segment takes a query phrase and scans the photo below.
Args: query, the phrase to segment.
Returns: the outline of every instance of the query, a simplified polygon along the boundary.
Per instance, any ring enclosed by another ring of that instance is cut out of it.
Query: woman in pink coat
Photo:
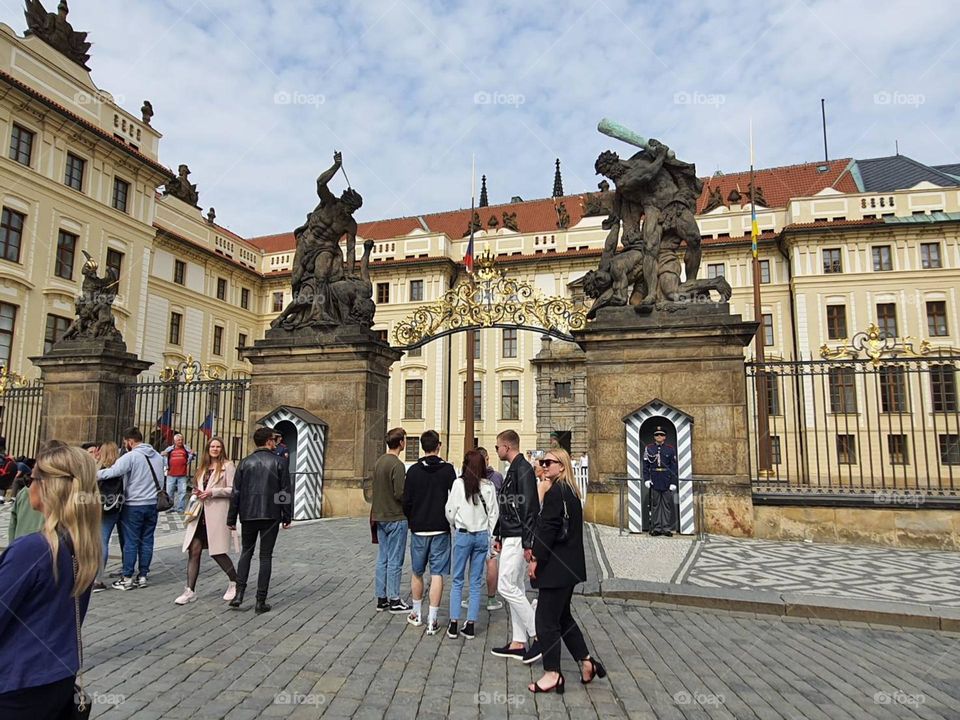
[[[181,606],[196,600],[195,588],[199,573],[202,550],[207,548],[212,558],[228,576],[229,584],[223,599],[229,601],[235,596],[237,575],[228,553],[235,540],[233,533],[227,526],[226,522],[233,489],[235,466],[226,455],[224,443],[220,438],[214,437],[209,442],[202,456],[194,481],[193,495],[202,507],[197,517],[188,522],[182,548],[184,552],[188,552],[187,585],[184,591],[174,602]]]

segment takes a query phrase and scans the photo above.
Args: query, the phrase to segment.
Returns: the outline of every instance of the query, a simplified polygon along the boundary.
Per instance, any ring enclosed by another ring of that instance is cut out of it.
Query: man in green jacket
[[[387,451],[377,461],[374,467],[372,482],[372,504],[371,521],[375,522],[377,529],[378,555],[375,578],[378,613],[387,610],[393,614],[404,614],[413,609],[400,598],[400,582],[406,546],[408,525],[402,506],[405,477],[405,465],[399,458],[406,445],[406,432],[402,427],[389,430],[386,436]]]
[[[23,486],[17,494],[12,508],[9,526],[8,543],[20,537],[40,531],[44,523],[44,515],[31,507],[29,496],[29,488]]]

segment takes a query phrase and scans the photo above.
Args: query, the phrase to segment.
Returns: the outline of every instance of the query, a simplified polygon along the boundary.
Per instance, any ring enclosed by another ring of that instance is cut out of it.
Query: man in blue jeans
[[[113,466],[98,471],[98,481],[122,476],[124,480],[124,502],[120,515],[124,541],[122,576],[111,586],[115,589],[126,590],[146,587],[154,548],[154,534],[158,519],[157,498],[163,473],[163,460],[153,447],[143,442],[143,436],[138,428],[132,427],[123,432],[123,442],[127,452],[119,458]],[[138,566],[139,573],[135,580],[134,573]]]
[[[400,583],[406,544],[408,524],[403,512],[402,503],[405,478],[405,467],[400,458],[406,447],[406,434],[404,428],[393,428],[386,435],[387,451],[379,458],[374,467],[372,482],[372,500],[371,521],[376,523],[378,551],[375,580],[378,612],[386,610],[394,614],[402,614],[413,609],[400,598]]]

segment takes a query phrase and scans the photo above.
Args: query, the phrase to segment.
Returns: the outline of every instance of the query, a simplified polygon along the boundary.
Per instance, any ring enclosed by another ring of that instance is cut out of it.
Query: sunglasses
[[[33,482],[38,482],[43,479],[41,475],[35,474],[31,474],[24,479],[24,487],[30,487]],[[54,475],[48,477],[51,479],[58,478],[63,479],[67,479],[74,480],[73,476],[67,475]]]
[[[561,464],[560,461],[552,459],[542,459],[538,461],[541,468],[547,468],[553,464]]]

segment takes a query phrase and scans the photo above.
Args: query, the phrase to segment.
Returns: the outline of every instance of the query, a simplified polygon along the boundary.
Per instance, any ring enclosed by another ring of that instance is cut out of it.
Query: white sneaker
[[[111,588],[123,591],[133,590],[137,588],[135,581],[131,578],[126,578],[120,577],[111,584]]]
[[[196,599],[196,593],[187,586],[184,591],[174,602],[179,605],[185,605],[188,603],[194,602]]]
[[[421,615],[411,611],[407,618],[407,622],[413,626],[418,627],[422,625],[422,620]]]
[[[227,590],[223,597],[223,601],[230,601],[234,599],[236,595],[236,582],[229,582]]]
[[[148,581],[147,577],[143,576],[139,576],[136,582],[137,587],[144,588],[148,586]]]

